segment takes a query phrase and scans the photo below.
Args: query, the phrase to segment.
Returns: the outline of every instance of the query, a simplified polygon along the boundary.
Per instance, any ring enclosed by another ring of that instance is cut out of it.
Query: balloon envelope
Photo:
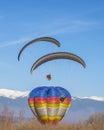
[[[63,118],[67,111],[70,107],[71,103],[71,96],[69,92],[65,89],[61,87],[56,87],[50,86],[52,87],[41,86],[43,87],[38,87],[32,90],[29,95],[28,102],[31,109],[33,113],[42,124],[46,124],[50,123],[52,124],[56,124]]]

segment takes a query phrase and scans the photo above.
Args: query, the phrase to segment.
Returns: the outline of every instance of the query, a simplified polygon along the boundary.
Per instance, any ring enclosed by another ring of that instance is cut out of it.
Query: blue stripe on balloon
[[[56,90],[61,94],[59,95],[63,95],[63,96],[71,98],[71,96],[69,92],[65,89],[61,87],[56,87]]]
[[[29,95],[30,98],[41,97],[45,98],[50,97],[67,97],[71,98],[71,96],[69,92],[65,89],[61,87],[57,87],[49,86],[51,87],[41,86],[43,87],[38,87],[32,90]]]

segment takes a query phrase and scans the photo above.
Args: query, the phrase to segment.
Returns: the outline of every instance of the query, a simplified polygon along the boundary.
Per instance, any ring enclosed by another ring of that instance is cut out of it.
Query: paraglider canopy
[[[34,43],[42,41],[50,42],[54,44],[59,47],[60,47],[60,42],[53,38],[49,37],[40,37],[35,39],[34,39],[30,41],[26,44],[23,46],[18,55],[18,62],[20,59],[20,57],[22,53],[25,49],[26,48]]]
[[[83,59],[82,59],[78,56],[74,54],[67,52],[54,52],[56,53],[51,53],[43,56],[38,59],[32,66],[31,68],[31,72],[32,74],[34,70],[39,66],[44,63],[48,61],[59,59],[66,59],[75,61],[79,63],[80,63],[85,69],[86,65]]]

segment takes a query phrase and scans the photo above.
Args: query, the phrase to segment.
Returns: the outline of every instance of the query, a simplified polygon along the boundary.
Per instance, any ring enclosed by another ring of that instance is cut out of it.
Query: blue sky
[[[104,35],[104,0],[44,0],[46,1],[38,0],[32,0],[28,1],[24,0],[20,0],[16,1],[12,0],[9,1],[5,0],[0,2],[0,88],[4,88],[18,90],[23,91],[27,90],[31,90],[38,86],[61,86],[67,89],[74,96],[99,96],[104,97]],[[76,54],[82,58],[86,63],[86,68],[84,69],[80,64],[70,60],[56,60],[48,62],[40,66],[35,70],[33,75],[30,74],[30,69],[32,65],[37,59],[46,54],[58,51],[65,51]],[[22,54],[20,62],[18,62],[17,57],[20,50],[27,42],[31,40],[43,36],[47,36],[55,38],[61,43],[61,47],[59,48],[52,44],[51,43],[41,42],[28,47]],[[45,76],[50,72],[52,76],[52,81],[48,81]]]

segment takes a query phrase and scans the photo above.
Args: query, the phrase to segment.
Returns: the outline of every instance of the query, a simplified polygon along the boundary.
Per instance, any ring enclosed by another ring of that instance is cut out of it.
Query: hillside
[[[93,114],[101,112],[104,112],[104,98],[102,97],[97,97],[91,96],[93,97],[72,97],[72,104],[70,109],[64,118],[63,121],[68,122],[77,122],[81,120],[84,120],[88,118]],[[28,116],[28,118],[33,117],[33,115],[28,105],[27,99],[28,97],[28,93],[29,93],[28,91],[24,92],[11,90],[4,89],[0,89],[0,111],[1,113],[6,106],[9,110],[13,111],[15,116],[19,116],[18,115],[21,110],[24,111],[25,114],[23,115],[27,118]]]

